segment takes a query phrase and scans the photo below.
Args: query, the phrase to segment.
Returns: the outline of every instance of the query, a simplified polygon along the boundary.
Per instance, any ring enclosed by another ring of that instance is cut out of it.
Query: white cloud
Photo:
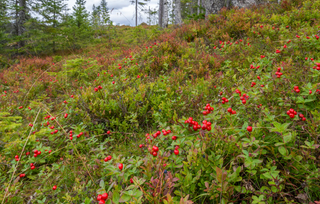
[[[121,24],[134,26],[135,24],[135,6],[131,4],[130,0],[111,0],[106,2],[108,6],[110,12],[112,10],[110,14],[111,22],[112,20],[115,25],[117,24]],[[97,6],[100,5],[101,0],[92,0],[86,2],[86,7],[89,12],[92,12],[92,7],[94,3],[96,7]],[[151,10],[158,7],[158,0],[150,0],[145,7],[147,10],[150,7]],[[140,14],[138,18],[138,24],[142,23],[143,22],[147,23],[147,14],[140,12]],[[68,7],[72,12],[72,8],[74,5],[76,0],[70,0],[66,3],[68,3]]]

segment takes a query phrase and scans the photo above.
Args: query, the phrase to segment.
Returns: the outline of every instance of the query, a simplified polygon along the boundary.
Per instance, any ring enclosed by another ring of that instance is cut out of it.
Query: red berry
[[[112,156],[110,155],[106,157],[108,158],[106,159],[111,160],[112,158]]]
[[[247,127],[247,131],[252,132],[252,128],[253,127],[249,126]]]
[[[121,162],[118,166],[119,170],[122,170],[123,168],[123,164]]]
[[[108,198],[108,194],[107,193],[103,193],[101,196],[102,201],[103,200],[106,200]]]
[[[158,152],[159,150],[160,149],[156,146],[153,146],[152,150],[155,152]]]
[[[103,196],[99,194],[97,197],[97,201],[99,201],[103,198],[100,198]]]
[[[133,179],[131,177],[130,179],[130,183],[133,183]]]
[[[57,189],[57,186],[55,184],[52,189],[55,190]]]
[[[177,138],[177,136],[172,136],[172,140],[176,140]]]
[[[179,150],[177,149],[175,149],[174,152],[175,155],[178,155],[179,154]]]
[[[152,152],[152,154],[155,158],[157,156],[157,152],[153,151],[155,152]]]

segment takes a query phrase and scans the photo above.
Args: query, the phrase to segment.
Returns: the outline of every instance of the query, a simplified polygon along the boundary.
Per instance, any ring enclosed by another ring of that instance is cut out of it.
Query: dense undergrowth
[[[182,203],[320,203],[319,129],[320,121],[320,42],[319,38],[320,0],[292,1],[246,9],[222,10],[219,15],[210,15],[206,21],[191,21],[182,26],[160,31],[155,27],[140,26],[135,28],[118,27],[116,31],[118,36],[109,43],[90,47],[77,54],[42,58],[22,58],[12,63],[9,68],[1,70],[0,153],[0,202],[8,203]],[[105,202],[98,194],[109,193]]]

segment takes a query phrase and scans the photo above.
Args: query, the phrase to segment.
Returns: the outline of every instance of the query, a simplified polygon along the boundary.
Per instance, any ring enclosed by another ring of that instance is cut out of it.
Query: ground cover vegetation
[[[118,36],[108,42],[82,49],[76,53],[60,56],[56,55],[44,57],[20,58],[12,61],[10,66],[1,70],[0,77],[0,202],[5,203],[178,203],[320,203],[320,157],[319,144],[320,128],[320,43],[319,39],[320,17],[320,0],[285,0],[278,4],[268,4],[246,9],[222,9],[218,15],[209,15],[206,20],[187,21],[181,26],[171,26],[163,31],[154,26],[116,27],[105,31],[107,35],[116,32]]]

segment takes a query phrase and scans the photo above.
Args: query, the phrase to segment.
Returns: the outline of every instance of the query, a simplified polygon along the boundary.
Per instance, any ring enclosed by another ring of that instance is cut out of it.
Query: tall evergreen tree
[[[89,15],[87,11],[86,10],[85,5],[86,1],[84,0],[76,0],[76,2],[74,6],[73,7],[73,15],[75,19],[75,22],[78,28],[82,27],[83,26],[87,26],[88,22],[88,17]]]
[[[100,23],[100,15],[101,11],[100,6],[97,6],[96,8],[95,4],[93,4],[91,16],[91,24],[96,30],[99,27]]]
[[[67,4],[63,2],[65,1],[63,0],[39,0],[38,6],[38,10],[39,14],[43,17],[43,22],[45,26],[45,28],[44,33],[48,35],[48,37],[52,43],[52,48],[54,52],[56,49],[56,41],[59,41],[61,38],[61,27],[60,27],[62,16],[63,18],[63,12]]]
[[[102,0],[100,4],[100,9],[101,19],[102,25],[106,25],[110,24],[110,20],[109,7],[108,9],[106,0]]]
[[[0,0],[0,48],[4,47],[5,41],[5,31],[8,23],[7,10],[8,6],[6,0]]]

